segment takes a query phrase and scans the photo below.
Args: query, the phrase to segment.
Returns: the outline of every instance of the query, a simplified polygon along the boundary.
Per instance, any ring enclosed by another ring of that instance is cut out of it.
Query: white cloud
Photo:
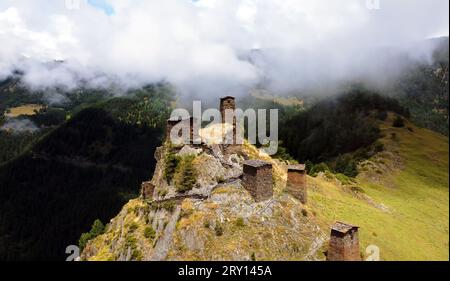
[[[109,0],[115,11],[111,16],[81,0],[80,10],[68,10],[64,1],[24,0],[1,0],[0,8],[0,78],[8,74],[13,68],[24,64],[27,71],[26,81],[35,86],[48,86],[57,83],[75,87],[78,78],[93,79],[101,72],[118,78],[114,81],[130,86],[164,79],[174,83],[184,92],[219,95],[248,88],[258,81],[260,70],[238,57],[240,52],[257,46],[270,51],[267,73],[277,87],[286,89],[300,87],[323,78],[344,79],[373,65],[371,50],[375,47],[390,45],[402,46],[439,34],[448,34],[448,0],[397,0],[381,1],[381,10],[367,10],[366,0],[327,1],[309,0],[242,0],[201,0],[194,2],[187,0],[142,1],[126,0]],[[62,58],[68,63],[47,70],[34,63]]]
[[[4,125],[0,127],[0,131],[4,131],[11,132],[17,134],[28,132],[32,133],[38,131],[39,129],[31,120],[27,119],[9,119]]]

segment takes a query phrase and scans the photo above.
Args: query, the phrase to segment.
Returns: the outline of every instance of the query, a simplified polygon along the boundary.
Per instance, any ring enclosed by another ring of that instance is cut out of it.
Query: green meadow
[[[404,128],[395,128],[391,126],[392,117],[389,120],[380,124],[384,136],[382,140],[386,150],[370,160],[373,165],[358,176],[353,187],[339,185],[332,181],[322,178],[311,178],[313,188],[310,193],[310,204],[321,223],[330,225],[333,221],[343,221],[360,226],[360,233],[361,253],[367,257],[365,250],[368,245],[376,245],[380,250],[380,260],[404,260],[408,261],[423,260],[449,260],[449,145],[448,138],[428,130],[416,127],[408,122]]]

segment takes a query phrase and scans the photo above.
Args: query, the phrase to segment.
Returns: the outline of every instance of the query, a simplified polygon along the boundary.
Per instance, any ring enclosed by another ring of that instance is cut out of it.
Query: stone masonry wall
[[[141,186],[141,190],[142,196],[144,199],[147,199],[152,200],[153,199],[153,195],[155,187],[152,183],[148,181],[149,182],[143,182]]]
[[[234,114],[236,108],[235,99],[234,97],[225,97],[220,100],[220,110],[222,118],[222,123],[224,123],[227,121],[225,117],[226,117],[226,111],[230,111],[231,109]],[[232,135],[225,136],[226,139],[231,141],[232,144],[236,144],[236,138],[237,128],[236,130],[237,123],[236,116],[233,116],[233,122],[232,120],[233,130]]]
[[[327,258],[328,261],[360,261],[361,259],[359,247],[358,229],[353,229],[346,233],[342,233],[334,230],[332,230],[331,235]]]
[[[245,161],[243,168],[243,180],[242,182],[245,189],[249,191],[249,192],[256,202],[259,202],[267,200],[273,197],[273,188],[272,165],[269,163],[260,161],[260,162]]]
[[[169,140],[172,129],[177,125],[181,125],[182,130],[179,131],[177,136],[176,137],[175,135],[176,139],[170,140],[175,143],[181,142],[179,143],[194,143],[194,139],[198,139],[198,131],[194,133],[194,125],[195,119],[193,118],[188,118],[190,119],[178,120],[169,120],[167,121],[166,130],[166,139]],[[182,132],[186,132],[190,135],[188,136],[182,136],[181,134]],[[198,127],[197,130],[199,129]]]
[[[301,203],[306,204],[307,202],[307,189],[306,176],[306,172],[303,168],[303,170],[291,167],[288,167],[288,174],[287,183],[286,188],[287,186],[287,192],[289,193],[300,201]]]

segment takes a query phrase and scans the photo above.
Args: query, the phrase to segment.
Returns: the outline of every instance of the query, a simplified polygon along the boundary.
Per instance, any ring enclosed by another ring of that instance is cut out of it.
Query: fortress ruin
[[[179,143],[177,142],[185,143],[194,144],[196,139],[197,139],[199,134],[198,131],[194,131],[194,122],[196,122],[196,120],[193,116],[189,118],[182,119],[172,118],[167,120],[166,131],[166,140],[170,140],[174,143]],[[181,125],[181,129],[175,139],[171,139],[171,132],[175,126],[180,125]],[[186,131],[190,132],[189,133],[189,140],[185,139],[184,138],[183,134],[181,133]]]
[[[166,140],[170,140],[174,143],[200,144],[204,141],[200,139],[200,125],[198,129],[194,125],[197,119],[193,117],[185,118],[184,119],[175,117],[167,120],[166,128],[166,132],[165,136]],[[235,98],[231,96],[228,96],[220,99],[221,124],[228,124],[233,126],[232,132],[226,132],[224,127],[222,134],[222,145],[229,145],[227,144],[235,145],[237,141],[236,139],[237,127],[237,118],[235,114],[236,107]],[[178,127],[178,134],[171,139],[171,133],[175,126],[179,126],[177,125],[182,125]],[[189,132],[189,140],[187,140],[185,136],[183,136],[182,132]]]
[[[271,162],[260,160],[248,160],[243,162],[241,182],[243,188],[249,192],[256,203],[272,199],[274,194],[273,167]],[[341,222],[336,222],[331,228],[331,234],[328,251],[326,257],[327,261],[361,261],[358,232],[360,227]],[[286,191],[301,202],[302,204],[306,204],[308,200],[307,191],[307,176],[305,164],[287,165],[287,172]],[[227,151],[228,155],[232,154],[228,150],[232,151],[237,149],[241,146],[236,145],[236,117],[234,114],[232,120],[224,115],[229,110],[235,111],[235,97],[228,96],[220,99],[220,111],[222,115],[222,124],[230,124],[232,121],[233,129],[233,140],[232,145],[216,144],[208,146],[205,142],[200,142],[205,150],[215,151],[214,155],[220,155],[222,150]],[[181,128],[185,132],[189,132],[191,146],[195,137],[200,135],[194,129],[195,118],[192,117],[184,119],[167,119],[166,138],[170,141],[170,132],[177,125],[182,124],[176,137],[182,140]],[[142,199],[158,201],[153,198],[155,191],[155,187],[150,181],[142,183],[141,192]],[[161,148],[155,152],[155,157],[159,162],[163,157]],[[178,199],[187,197],[173,196]]]

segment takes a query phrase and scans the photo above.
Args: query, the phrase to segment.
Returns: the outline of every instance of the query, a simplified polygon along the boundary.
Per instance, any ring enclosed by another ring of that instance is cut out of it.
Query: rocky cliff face
[[[224,147],[219,145],[187,146],[175,147],[167,144],[157,150],[155,157],[158,162],[151,184],[155,186],[152,198],[137,198],[126,204],[118,216],[110,221],[104,234],[89,242],[82,254],[82,260],[118,260],[122,261],[141,260],[155,261],[162,260],[324,260],[323,246],[328,236],[315,221],[314,212],[284,191],[286,179],[285,165],[259,153],[257,149],[250,145]],[[241,181],[243,161],[248,159],[261,159],[273,163],[274,179],[274,195],[272,199],[257,203],[243,187]],[[168,170],[172,164],[169,159],[177,159],[179,167],[186,158],[190,159],[195,172],[195,184],[188,190],[180,190],[180,186],[184,187],[187,179],[182,177],[187,173],[175,168],[172,175],[168,176]]]

